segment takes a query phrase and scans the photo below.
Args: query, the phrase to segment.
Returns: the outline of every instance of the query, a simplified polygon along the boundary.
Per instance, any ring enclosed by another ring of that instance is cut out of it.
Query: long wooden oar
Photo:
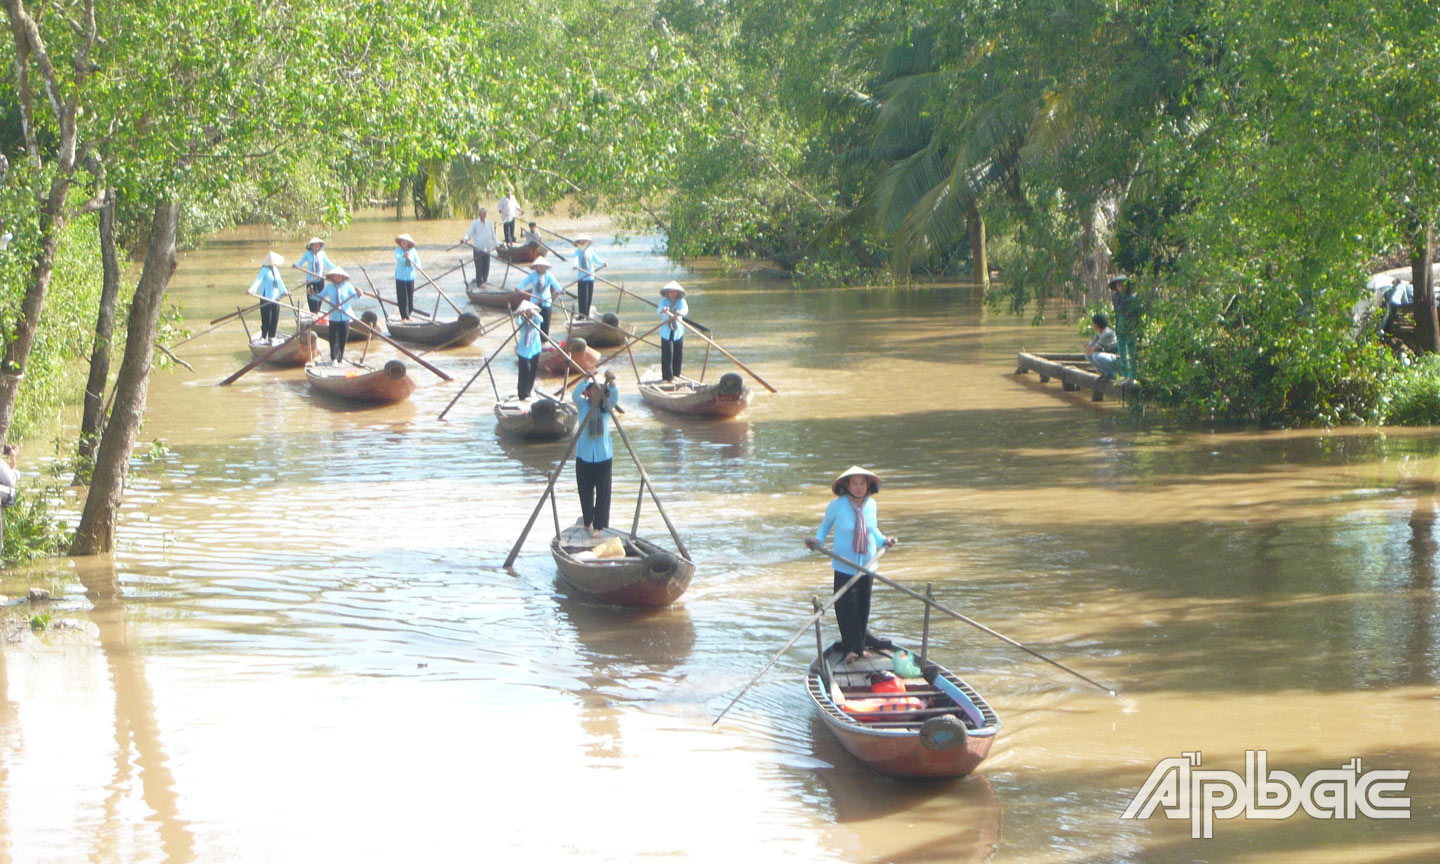
[[[362,320],[354,319],[352,324],[358,324],[361,328],[392,347],[404,355],[414,360],[424,368],[446,381],[454,380],[451,376],[413,352],[404,347]],[[332,313],[339,308],[322,296],[321,302],[329,306]]]
[[[939,603],[880,574],[861,566],[822,546],[817,549],[834,560],[856,568],[858,573],[872,576],[877,580],[915,599],[919,600],[938,611],[964,622],[1072,675],[1105,692],[1112,697],[1117,695],[1117,691],[1090,678],[1034,650],[1023,644]]]
[[[174,344],[171,348],[177,348],[204,335],[208,334],[229,324],[232,319],[221,322]]]
[[[578,442],[585,429],[584,425],[578,425],[576,431],[566,452],[549,477],[546,486],[515,545],[513,546],[503,564],[504,568],[508,569],[512,567],[519,553],[547,499],[553,497],[553,490],[558,477],[578,446]]]
[[[235,311],[211,320],[209,323],[213,325],[228,321],[260,308],[261,303],[257,302],[251,306],[241,309]]]
[[[824,615],[825,611],[852,588],[865,573],[858,571],[826,601],[816,607],[815,611],[786,643],[730,702],[712,722],[712,727],[718,724],[721,720],[778,660]],[[882,545],[868,563],[867,568],[873,566],[884,554],[888,547]]]
[[[519,333],[517,328],[500,344],[490,356],[486,358],[480,367],[439,415],[438,419],[443,420],[448,413],[485,370],[489,367],[491,363],[500,352]],[[499,397],[497,388],[497,401]]]
[[[644,296],[629,290],[622,285],[597,275],[596,280],[615,288],[623,293],[633,297],[647,304],[653,308],[659,308],[659,304]],[[683,318],[686,323],[708,333],[713,332],[711,328],[687,316]]]
[[[552,235],[568,243],[575,245],[575,241],[558,233],[537,224],[539,230]]]
[[[762,378],[750,368],[740,361],[703,332],[696,330],[697,335],[729,359],[763,386],[773,393],[778,393],[779,391]]]
[[[287,345],[289,340],[285,340],[251,361],[231,375],[219,382],[219,386],[228,386],[264,362]],[[313,327],[317,319],[312,319],[300,326],[293,338],[299,338]]]
[[[458,307],[429,275],[418,264],[415,268],[436,291],[442,299],[456,311],[457,315],[464,314],[462,310]],[[442,278],[460,267],[460,264],[438,277]]]

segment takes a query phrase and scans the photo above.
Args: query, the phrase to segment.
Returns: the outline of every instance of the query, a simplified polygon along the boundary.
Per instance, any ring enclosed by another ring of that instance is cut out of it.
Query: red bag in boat
[[[872,672],[869,679],[871,683],[871,692],[878,693],[904,693],[908,691],[902,679],[887,671]]]

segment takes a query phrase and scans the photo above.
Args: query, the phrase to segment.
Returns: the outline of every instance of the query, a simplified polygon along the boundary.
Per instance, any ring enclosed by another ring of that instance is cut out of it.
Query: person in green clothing
[[[1114,327],[1117,341],[1118,369],[1122,377],[1134,379],[1137,374],[1137,350],[1142,324],[1141,303],[1128,276],[1121,275],[1113,278],[1108,284],[1112,294],[1112,302],[1115,320]]]

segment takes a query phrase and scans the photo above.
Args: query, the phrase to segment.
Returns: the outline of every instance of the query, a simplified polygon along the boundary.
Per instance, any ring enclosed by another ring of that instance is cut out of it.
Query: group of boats
[[[952,778],[968,775],[986,756],[1001,722],[984,699],[957,676],[925,658],[918,675],[894,675],[891,651],[880,647],[870,656],[845,662],[834,647],[824,649],[816,622],[817,653],[803,684],[819,718],[847,750],[879,772],[895,777]],[[642,375],[634,362],[633,347],[647,340],[614,311],[583,318],[563,309],[566,321],[557,321],[557,348],[545,347],[538,372],[552,380],[526,399],[498,395],[493,410],[500,435],[522,440],[555,441],[576,435],[578,409],[565,395],[571,384],[624,354],[632,364],[643,403],[664,412],[718,420],[736,417],[749,406],[754,395],[741,374],[729,371],[710,381],[680,376],[664,382],[656,372]],[[505,322],[525,296],[516,289],[470,282],[464,292],[474,306],[504,313],[487,325],[476,312],[460,312],[455,319],[383,320],[373,310],[363,313],[361,326],[351,326],[349,340],[367,343],[358,361],[328,362],[328,321],[297,314],[297,334],[272,340],[250,339],[249,348],[255,362],[274,367],[302,367],[310,386],[331,398],[354,403],[392,403],[409,398],[417,385],[403,360],[367,361],[371,339],[382,338],[423,364],[404,344],[437,350],[469,346],[488,330]],[[550,549],[559,578],[567,589],[594,602],[629,607],[662,607],[678,601],[690,585],[697,567],[666,515],[677,552],[638,535],[639,503],[631,531],[607,528],[597,537],[579,526],[561,527],[558,514]],[[542,250],[506,246],[495,254],[510,265],[533,260]],[[562,460],[531,518],[532,526],[563,467]],[[644,496],[647,487],[657,507],[662,507],[636,456]],[[507,562],[509,566],[525,539],[523,534]],[[555,377],[565,377],[565,384],[553,391]]]

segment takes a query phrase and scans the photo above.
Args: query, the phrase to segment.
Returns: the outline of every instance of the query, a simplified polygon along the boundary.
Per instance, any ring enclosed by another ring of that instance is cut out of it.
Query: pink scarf
[[[855,523],[852,547],[854,552],[864,555],[868,555],[869,543],[868,527],[863,514],[864,500],[861,504],[855,507]]]

